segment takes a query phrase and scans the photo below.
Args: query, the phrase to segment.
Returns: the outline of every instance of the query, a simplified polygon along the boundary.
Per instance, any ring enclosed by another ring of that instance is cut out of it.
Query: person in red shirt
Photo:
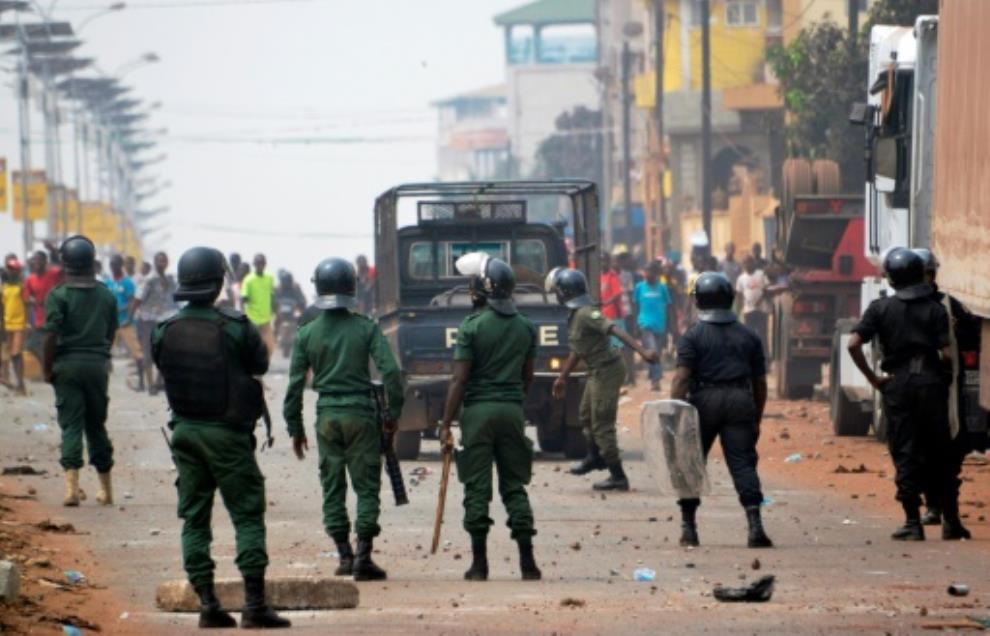
[[[30,257],[29,264],[32,272],[25,282],[23,290],[23,297],[28,305],[34,328],[40,328],[45,322],[45,302],[52,289],[61,282],[62,273],[60,268],[54,265],[49,265],[48,255],[40,250]]]
[[[611,258],[606,252],[602,257],[602,272],[600,276],[600,287],[601,311],[605,318],[614,322],[624,318],[622,299],[622,285],[618,274],[611,266]]]

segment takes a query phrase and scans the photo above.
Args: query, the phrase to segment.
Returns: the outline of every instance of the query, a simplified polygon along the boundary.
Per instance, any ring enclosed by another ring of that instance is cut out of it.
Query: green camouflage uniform
[[[586,438],[596,444],[605,463],[611,465],[618,463],[620,459],[616,428],[619,394],[626,375],[626,369],[619,352],[611,346],[609,331],[612,325],[603,315],[598,307],[586,306],[572,312],[569,322],[569,342],[572,352],[584,360],[588,369],[587,379],[579,410],[579,418]]]
[[[492,495],[492,463],[497,468],[499,492],[506,509],[512,538],[525,541],[536,534],[532,509],[525,488],[532,476],[533,444],[525,434],[523,409],[524,393],[523,370],[526,362],[535,357],[537,341],[535,326],[523,315],[504,316],[487,308],[466,318],[458,329],[455,360],[471,362],[471,366],[460,423],[462,448],[456,454],[458,476],[464,487],[464,528],[473,537],[486,537],[493,522],[488,513]]]
[[[60,465],[66,470],[83,468],[83,438],[85,434],[91,464],[101,473],[108,473],[113,465],[113,448],[106,429],[108,402],[108,380],[110,352],[118,324],[116,299],[105,286],[97,282],[92,287],[58,286],[46,298],[44,330],[57,335],[57,347],[53,371],[58,421],[62,434]]]
[[[318,392],[316,433],[319,456],[319,471],[323,494],[323,521],[327,534],[340,544],[348,541],[351,527],[346,507],[347,474],[357,497],[357,511],[354,529],[359,538],[370,539],[380,534],[381,431],[376,418],[368,363],[369,357],[374,361],[386,389],[390,418],[398,420],[404,399],[400,373],[390,348],[376,322],[365,316],[338,309],[325,311],[299,329],[294,342],[288,387],[283,408],[289,434],[294,438],[304,435],[302,408],[307,371],[313,370],[313,388]]]
[[[169,426],[174,430],[171,441],[172,458],[177,469],[178,515],[183,520],[182,539],[183,562],[190,584],[197,586],[213,583],[215,566],[210,554],[212,538],[211,519],[215,493],[218,489],[235,529],[236,549],[235,563],[243,577],[263,576],[269,562],[266,546],[266,529],[264,517],[266,510],[264,479],[255,457],[254,421],[237,425],[221,422],[195,420],[174,416]],[[263,375],[268,369],[267,350],[257,330],[244,315],[235,311],[188,305],[174,318],[157,326],[152,335],[152,354],[157,364],[168,325],[182,318],[223,320],[227,362],[241,365],[251,376]]]

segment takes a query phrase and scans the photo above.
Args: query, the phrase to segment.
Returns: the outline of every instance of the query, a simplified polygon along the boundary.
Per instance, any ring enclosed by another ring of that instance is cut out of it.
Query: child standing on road
[[[7,257],[2,274],[2,295],[0,295],[0,339],[3,345],[3,361],[0,370],[0,383],[13,388],[20,395],[25,395],[23,351],[27,326],[27,310],[23,297],[22,265],[15,257]],[[9,367],[13,368],[16,384],[10,384],[9,379]]]

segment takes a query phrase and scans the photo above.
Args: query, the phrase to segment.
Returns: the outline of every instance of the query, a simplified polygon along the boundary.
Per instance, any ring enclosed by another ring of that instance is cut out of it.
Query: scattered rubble
[[[764,602],[769,601],[774,591],[775,578],[772,574],[761,578],[757,581],[746,587],[734,588],[719,586],[715,587],[712,594],[718,600],[722,602]]]

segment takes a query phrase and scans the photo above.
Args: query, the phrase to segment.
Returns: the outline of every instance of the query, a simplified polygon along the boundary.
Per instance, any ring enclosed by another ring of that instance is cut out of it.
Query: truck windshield
[[[475,243],[468,241],[439,241],[435,243],[427,241],[414,242],[410,247],[408,269],[410,277],[416,280],[428,281],[434,279],[435,270],[439,279],[450,279],[461,278],[455,268],[456,260],[468,252],[480,251],[509,262],[515,271],[518,282],[540,284],[548,270],[548,259],[546,244],[541,239],[518,239],[514,243],[514,250],[509,248],[514,242],[508,241],[486,241]]]

